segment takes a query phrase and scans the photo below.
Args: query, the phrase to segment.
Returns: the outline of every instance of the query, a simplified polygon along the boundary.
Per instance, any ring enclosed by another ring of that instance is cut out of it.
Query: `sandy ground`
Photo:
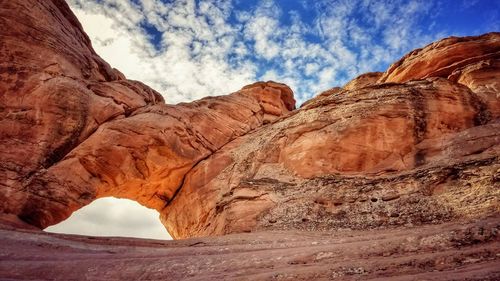
[[[500,280],[500,246],[498,234],[500,215],[479,221],[459,222],[410,228],[386,229],[366,231],[316,232],[287,231],[283,232],[260,232],[170,241],[124,238],[109,238],[46,233],[37,230],[21,229],[4,224],[0,228],[0,280],[335,280]]]

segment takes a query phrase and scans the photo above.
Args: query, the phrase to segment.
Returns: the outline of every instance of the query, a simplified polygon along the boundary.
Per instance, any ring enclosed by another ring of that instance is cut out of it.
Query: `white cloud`
[[[129,78],[143,81],[163,94],[167,102],[174,103],[189,101],[210,95],[218,95],[232,92],[251,82],[269,77],[266,73],[270,68],[274,69],[273,79],[293,82],[299,103],[315,95],[319,87],[331,87],[340,85],[362,72],[377,70],[398,58],[402,53],[429,41],[435,38],[418,31],[416,21],[433,6],[423,1],[414,0],[402,4],[391,1],[356,0],[336,0],[304,2],[304,6],[309,12],[314,11],[316,17],[305,22],[300,12],[292,10],[285,12],[274,0],[262,0],[251,9],[246,11],[237,10],[232,0],[181,0],[169,2],[154,0],[131,1],[127,0],[105,0],[98,2],[90,0],[71,0],[70,4],[92,40],[97,52],[113,66],[119,69]],[[160,38],[151,38],[144,28],[145,24],[157,30]],[[319,69],[329,69],[330,77]],[[286,26],[281,23],[286,18],[290,24]],[[160,44],[155,45],[151,42],[157,40]]]
[[[168,103],[175,103],[197,99],[210,95],[218,95],[235,91],[255,80],[255,67],[250,63],[240,61],[234,65],[225,60],[230,53],[240,57],[248,53],[245,46],[236,40],[238,29],[226,23],[231,6],[229,1],[205,1],[198,5],[192,0],[165,3],[158,1],[143,1],[137,7],[125,1],[105,1],[98,3],[88,0],[73,0],[70,4],[92,41],[97,53],[112,65],[121,71],[130,79],[140,80],[162,93]],[[146,22],[161,32],[161,45],[159,49],[151,43],[149,36],[142,27]]]
[[[310,76],[317,72],[319,68],[319,64],[317,63],[307,63],[305,66],[305,74],[309,76]]]
[[[100,236],[115,236],[136,237],[158,239],[172,239],[159,220],[159,213],[155,210],[149,209],[131,200],[108,197],[95,200],[90,204],[74,212],[68,219],[56,225],[46,228],[45,231],[49,232]]]

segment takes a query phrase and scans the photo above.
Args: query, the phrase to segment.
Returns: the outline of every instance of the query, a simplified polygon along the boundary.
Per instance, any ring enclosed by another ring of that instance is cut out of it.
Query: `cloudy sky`
[[[82,208],[73,213],[69,219],[59,224],[47,228],[45,231],[62,233],[101,236],[118,236],[135,237],[159,239],[172,239],[159,220],[159,215],[157,211],[142,206],[136,202],[125,199],[118,199],[109,197],[95,200],[93,203]]]
[[[162,93],[168,103],[191,101],[205,96],[226,94],[238,90],[243,86],[257,80],[273,80],[286,83],[293,89],[299,104],[312,97],[319,92],[345,83],[359,74],[370,71],[383,71],[393,62],[407,52],[441,38],[453,35],[459,36],[474,35],[500,30],[500,0],[450,0],[446,1],[416,0],[255,0],[69,0],[70,5],[90,37],[97,52],[114,67],[119,69],[130,79],[140,80]],[[126,232],[138,229],[132,222],[126,223],[126,219],[113,215],[113,222],[124,223],[122,235],[135,236],[137,232]],[[131,207],[109,199],[106,203],[99,203],[98,208],[116,208],[116,213],[127,214],[123,209]],[[89,219],[98,213],[91,205],[80,211],[79,220]],[[93,234],[104,234],[115,227],[98,219],[102,228]],[[94,212],[92,216],[86,216],[84,212]]]

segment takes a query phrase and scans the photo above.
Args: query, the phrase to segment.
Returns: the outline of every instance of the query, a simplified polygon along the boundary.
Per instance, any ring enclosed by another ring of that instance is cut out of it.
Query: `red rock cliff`
[[[0,52],[5,59],[1,65],[1,88],[0,161],[0,212],[16,215],[22,220],[42,228],[56,223],[66,218],[75,210],[102,196],[113,196],[133,199],[148,207],[161,210],[170,203],[182,184],[186,173],[199,162],[230,141],[294,109],[295,105],[292,92],[286,85],[272,82],[254,84],[228,96],[206,98],[189,104],[166,105],[159,94],[140,82],[128,80],[117,71],[113,69],[96,54],[76,18],[63,1],[8,1],[0,11],[3,28],[0,32],[1,39]]]
[[[383,73],[371,73],[360,76],[343,87],[326,91],[296,111],[292,91],[285,85],[273,82],[257,82],[227,96],[211,97],[190,103],[167,106],[158,93],[139,82],[128,80],[96,55],[77,20],[64,2],[15,0],[3,4],[0,13],[1,25],[7,27],[0,30],[1,76],[0,118],[0,212],[41,228],[57,223],[96,198],[110,196],[132,199],[161,213],[161,220],[175,238],[181,238],[263,230],[328,230],[344,228],[365,230],[379,228],[442,223],[498,215],[498,180],[500,137],[499,69],[500,33],[492,33],[474,37],[445,39],[408,54]]]
[[[0,2],[0,201],[0,280],[161,280],[165,279],[214,280],[329,280],[333,279],[352,280],[499,280],[500,174],[500,32],[480,36],[445,39],[409,53],[383,73],[365,73],[343,86],[324,91],[295,110],[293,92],[284,84],[260,81],[231,94],[177,105],[164,104],[162,96],[142,83],[129,80],[102,60],[94,51],[87,36],[64,0],[12,0]],[[191,239],[166,242],[131,239],[86,237],[45,233],[39,230],[67,218],[73,211],[104,195],[128,198],[159,211],[163,223],[174,237]],[[232,235],[196,238],[197,236]]]

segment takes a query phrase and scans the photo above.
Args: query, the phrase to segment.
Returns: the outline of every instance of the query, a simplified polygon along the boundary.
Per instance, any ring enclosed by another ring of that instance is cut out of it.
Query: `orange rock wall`
[[[383,73],[370,73],[359,76],[344,86],[325,91],[296,110],[292,90],[284,84],[273,82],[257,82],[229,95],[205,98],[195,102],[172,105],[165,104],[161,95],[142,83],[126,79],[118,70],[112,68],[95,53],[87,36],[65,2],[56,0],[44,1],[11,0],[3,4],[0,13],[0,35],[0,76],[0,212],[40,228],[57,223],[96,198],[110,196],[131,199],[160,212],[162,221],[174,238],[181,238],[263,230],[294,230],[368,229],[442,223],[459,219],[484,217],[500,212],[498,182],[500,131],[499,71],[500,33],[491,33],[475,37],[447,38],[409,53]]]

